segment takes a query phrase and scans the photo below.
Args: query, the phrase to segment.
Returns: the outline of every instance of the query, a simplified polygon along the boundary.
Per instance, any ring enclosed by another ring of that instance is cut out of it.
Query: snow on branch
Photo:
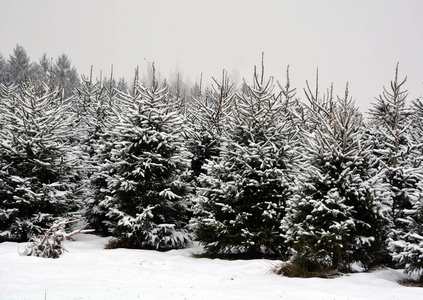
[[[88,225],[87,223],[79,229],[73,231],[68,233],[66,231],[66,225],[77,223],[79,221],[76,219],[64,218],[60,218],[53,223],[43,236],[36,237],[32,238],[30,243],[26,247],[24,251],[21,255],[26,256],[34,256],[46,258],[59,258],[66,250],[62,245],[62,241],[71,237],[77,234],[81,234],[91,232],[95,230],[91,229],[85,229]]]

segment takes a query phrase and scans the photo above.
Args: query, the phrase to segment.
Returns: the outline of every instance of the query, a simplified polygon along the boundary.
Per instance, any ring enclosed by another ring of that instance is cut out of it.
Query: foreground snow
[[[361,273],[334,279],[309,279],[287,278],[273,274],[269,270],[278,262],[262,260],[246,260],[230,261],[192,258],[191,254],[201,252],[201,247],[195,247],[163,253],[154,251],[121,249],[105,250],[104,245],[108,240],[91,235],[79,235],[72,241],[66,241],[65,246],[69,252],[65,254],[59,259],[46,259],[34,257],[23,257],[18,255],[18,248],[21,252],[26,244],[0,243],[0,299],[117,299],[251,299],[285,299],[289,300],[302,299],[318,300],[361,299],[423,299],[423,289],[401,286],[395,282],[403,278],[402,272],[397,270],[384,270],[371,273]]]

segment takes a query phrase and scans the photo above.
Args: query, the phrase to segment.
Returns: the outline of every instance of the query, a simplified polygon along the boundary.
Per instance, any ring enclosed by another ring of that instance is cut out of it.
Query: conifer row
[[[265,75],[263,61],[260,70],[255,69],[252,84],[245,82],[241,90],[232,84],[225,71],[206,92],[200,87],[188,95],[158,80],[153,64],[150,82],[141,82],[137,75],[132,89],[121,90],[113,79],[94,82],[92,76],[84,78],[67,98],[52,80],[38,77],[28,78],[19,84],[4,82],[0,87],[0,240],[24,241],[41,232],[57,218],[80,212],[99,234],[113,236],[109,246],[165,250],[185,247],[197,239],[209,255],[239,255],[251,257],[295,257],[294,261],[304,265],[316,265],[327,269],[350,270],[352,263],[361,263],[366,269],[378,264],[398,263],[409,271],[422,270],[423,246],[422,218],[423,204],[422,158],[423,134],[423,101],[417,98],[407,107],[404,81],[399,79],[397,66],[394,79],[373,104],[369,120],[364,119],[351,97],[346,86],[345,95],[319,94],[317,79],[315,92],[307,85],[303,103],[289,83],[289,71],[284,85]]]

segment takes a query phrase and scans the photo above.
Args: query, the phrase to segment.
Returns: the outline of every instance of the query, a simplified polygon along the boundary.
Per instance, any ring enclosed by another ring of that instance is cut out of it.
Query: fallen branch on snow
[[[62,245],[62,241],[71,237],[77,234],[92,232],[93,230],[89,229],[85,229],[88,225],[87,223],[79,229],[71,232],[67,234],[65,227],[69,224],[73,224],[79,221],[75,219],[64,218],[55,221],[49,229],[45,232],[44,236],[38,237],[33,238],[31,243],[26,246],[26,248],[22,254],[24,256],[34,256],[48,258],[59,258],[62,253],[66,250]]]

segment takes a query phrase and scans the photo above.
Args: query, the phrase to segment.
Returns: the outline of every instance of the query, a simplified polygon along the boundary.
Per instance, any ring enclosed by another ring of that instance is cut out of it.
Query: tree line
[[[320,93],[317,76],[314,89],[307,82],[303,102],[289,82],[289,70],[284,83],[266,76],[263,60],[261,66],[254,69],[254,81],[237,88],[225,72],[205,90],[198,84],[190,90],[179,84],[160,83],[153,64],[148,81],[141,82],[137,72],[132,88],[122,88],[114,79],[95,81],[92,76],[84,77],[64,96],[64,84],[54,80],[54,71],[43,77],[26,73],[21,81],[4,80],[0,88],[0,241],[26,241],[34,235],[40,234],[59,217],[80,213],[98,234],[112,236],[108,246],[164,250],[187,247],[194,240],[201,242],[209,256],[227,256],[292,258],[292,263],[308,270],[320,269],[348,271],[353,263],[359,263],[365,268],[381,265],[405,267],[407,272],[422,269],[423,241],[422,153],[423,139],[423,98],[407,101],[406,80],[399,77],[397,64],[392,82],[375,100],[368,119],[364,119],[351,97],[347,85],[342,96],[333,95],[332,87],[325,93]]]

